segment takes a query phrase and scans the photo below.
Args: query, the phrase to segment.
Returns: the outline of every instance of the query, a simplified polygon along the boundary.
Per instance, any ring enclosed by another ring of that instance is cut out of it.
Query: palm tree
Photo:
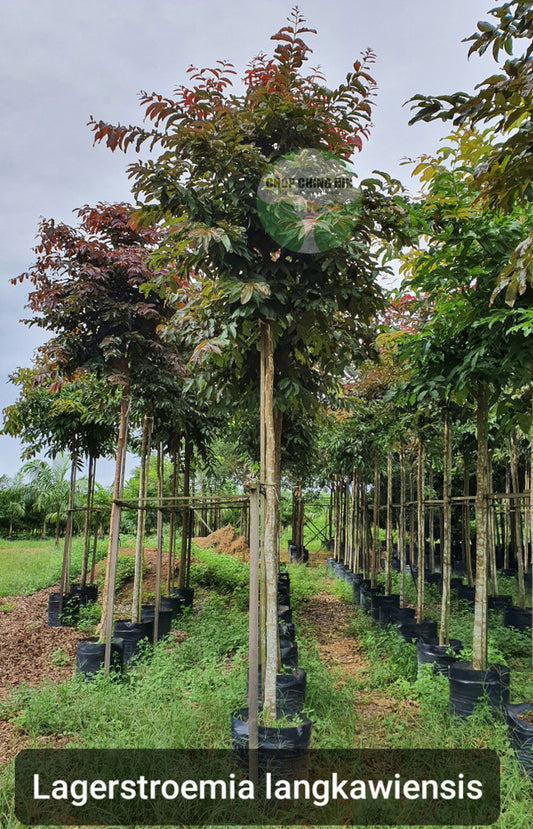
[[[3,516],[8,520],[9,524],[8,539],[12,539],[14,518],[22,516],[25,512],[25,506],[26,488],[22,479],[21,473],[19,471],[12,480],[6,475],[2,475],[0,479],[0,489],[2,496],[0,503],[0,510]]]
[[[65,516],[65,510],[68,504],[69,492],[69,485],[67,476],[70,460],[65,454],[57,454],[51,464],[41,459],[37,459],[30,461],[24,465],[21,471],[23,475],[27,476],[29,485],[36,491],[35,507],[45,513],[43,532],[45,531],[47,521],[55,521],[55,546],[59,546],[59,526],[61,518]]]

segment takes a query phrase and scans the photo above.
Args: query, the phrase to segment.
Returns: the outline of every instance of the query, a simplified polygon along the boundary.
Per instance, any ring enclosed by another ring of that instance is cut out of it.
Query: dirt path
[[[357,691],[353,701],[356,715],[356,729],[354,735],[354,747],[373,748],[386,747],[389,743],[388,730],[384,724],[384,719],[398,713],[404,719],[415,718],[418,706],[411,700],[398,700],[384,696],[381,692],[370,687],[368,662],[361,648],[348,630],[349,624],[359,611],[355,606],[343,603],[333,595],[324,592],[313,597],[305,607],[304,617],[319,642],[319,657],[336,678],[336,683],[339,688],[351,677],[357,681]]]

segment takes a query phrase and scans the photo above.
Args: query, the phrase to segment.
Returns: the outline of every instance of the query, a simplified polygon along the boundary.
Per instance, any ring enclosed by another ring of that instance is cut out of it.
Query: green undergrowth
[[[59,582],[61,575],[63,552],[63,539],[56,548],[53,539],[24,541],[20,540],[9,542],[2,538],[0,542],[0,597],[7,596],[26,595]],[[83,538],[75,537],[72,543],[71,566],[71,577],[73,581],[80,572],[83,552]],[[107,549],[107,539],[102,539],[97,542],[97,562],[106,556]]]
[[[416,646],[401,639],[392,625],[384,631],[367,615],[359,610],[350,626],[351,632],[365,655],[367,668],[359,683],[358,694],[361,699],[373,695],[391,698],[397,701],[397,708],[384,710],[382,720],[387,747],[407,749],[492,749],[498,753],[501,767],[501,818],[493,825],[498,829],[526,828],[533,824],[532,784],[520,767],[508,742],[506,725],[502,717],[494,718],[484,703],[479,704],[473,716],[464,721],[449,714],[449,686],[447,678],[440,675],[434,676],[427,667],[418,677]],[[489,656],[494,662],[508,665],[511,670],[511,699],[516,701],[533,698],[531,680],[531,642],[529,634],[503,628],[500,614],[490,613]],[[471,643],[472,611],[463,606],[452,615],[451,636]],[[333,583],[333,591],[344,601],[351,601],[351,591],[344,582],[338,580]],[[405,709],[407,703],[411,715],[407,717]]]
[[[44,682],[37,688],[20,687],[0,703],[0,719],[8,720],[29,746],[58,745],[88,748],[174,748],[229,747],[229,712],[246,704],[248,614],[248,565],[235,558],[195,549],[190,583],[195,587],[194,609],[178,618],[169,637],[154,648],[148,647],[143,658],[119,681],[100,676],[88,683],[76,676],[59,684]],[[466,723],[448,716],[448,686],[445,678],[425,675],[417,679],[416,647],[400,639],[393,628],[381,632],[371,619],[354,608],[354,618],[349,629],[363,658],[364,671],[344,672],[342,665],[330,672],[320,660],[317,641],[305,623],[306,602],[316,593],[326,590],[351,603],[351,590],[343,581],[326,578],[324,567],[289,566],[292,599],[299,651],[299,666],[308,671],[305,714],[313,722],[313,748],[357,748],[357,734],[365,734],[367,746],[372,739],[362,702],[372,700],[379,709],[380,701],[388,701],[379,720],[379,748],[492,748],[499,753],[502,771],[502,814],[496,829],[521,829],[532,825],[531,785],[521,772],[507,743],[504,722],[493,719],[483,706]],[[524,635],[502,633],[493,619],[492,646],[510,665],[524,662]],[[13,815],[13,764],[0,771],[0,810],[4,815],[1,829],[16,829],[17,823]],[[454,619],[453,636],[466,639],[469,623],[465,612]]]

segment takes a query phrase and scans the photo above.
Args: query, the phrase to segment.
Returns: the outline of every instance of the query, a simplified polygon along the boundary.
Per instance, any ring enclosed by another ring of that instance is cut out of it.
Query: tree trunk
[[[130,403],[130,394],[128,386],[123,386],[120,405],[120,417],[114,481],[109,533],[108,549],[102,605],[102,617],[100,627],[100,639],[106,643],[104,666],[106,674],[109,673],[111,657],[111,643],[113,631],[113,615],[117,560],[118,556],[121,510],[120,498],[122,498],[124,475],[124,466],[127,442],[128,423]]]
[[[141,445],[139,478],[137,523],[134,579],[132,609],[132,622],[138,624],[141,620],[142,588],[143,581],[144,547],[145,525],[146,510],[145,503],[147,492],[151,437],[153,426],[153,417],[146,412],[143,419],[143,428]]]
[[[429,526],[429,568],[431,573],[435,573],[435,546],[434,523],[434,508],[432,504],[430,504],[428,512]],[[433,465],[431,462],[429,469],[429,500],[432,501],[434,497],[434,476]]]
[[[488,550],[488,508],[489,486],[488,463],[488,427],[489,393],[487,385],[482,385],[478,390],[476,397],[477,401],[477,455],[475,512],[476,528],[476,568],[475,599],[472,666],[474,670],[486,670],[487,666],[487,572]]]
[[[277,457],[274,408],[274,356],[271,324],[267,321],[262,324],[261,333],[261,357],[264,364],[264,423],[265,445],[264,543],[263,558],[265,574],[266,629],[265,634],[266,656],[264,668],[264,692],[263,709],[267,719],[276,719],[276,677],[278,669],[279,651],[277,604],[278,558],[278,533],[279,471],[277,467]]]
[[[505,498],[504,515],[504,569],[509,569],[509,554],[512,536],[511,527],[511,504],[510,497]],[[506,464],[505,477],[505,491],[507,496],[510,496],[511,490],[511,476],[509,464]],[[533,442],[532,444],[532,453],[533,451]]]
[[[406,518],[405,505],[406,489],[405,466],[404,449],[402,444],[400,444],[399,454],[400,474],[400,502],[399,517],[398,540],[398,551],[400,563],[400,571],[399,588],[400,600],[399,598],[400,607],[404,608],[405,600],[405,578],[406,556],[405,544],[406,532]]]
[[[373,510],[373,530],[371,564],[371,587],[375,589],[377,582],[377,577],[379,550],[379,517],[380,495],[380,481],[379,458],[379,453],[376,448],[374,451],[374,487]]]
[[[178,588],[183,588],[187,585],[188,545],[188,537],[190,530],[189,507],[186,501],[182,513],[182,526],[181,549],[178,584]],[[190,439],[186,434],[185,440],[184,459],[183,488],[183,494],[184,498],[188,498],[190,494],[190,469],[192,446]]]
[[[518,439],[516,431],[514,431],[511,440],[511,474],[512,486],[515,496],[512,501],[515,518],[514,524],[515,528],[515,544],[518,573],[518,603],[521,608],[525,607],[524,557],[523,550],[522,520],[521,515],[521,500],[518,496],[520,491],[519,474],[518,449]]]
[[[84,542],[82,564],[80,579],[81,586],[84,587],[86,583],[90,545],[90,530],[94,495],[96,458],[90,454],[89,458],[88,481],[84,529]]]
[[[392,548],[392,449],[389,447],[387,451],[387,494],[386,517],[386,549],[385,572],[385,595],[389,596],[391,593],[391,570]]]
[[[161,604],[161,588],[162,566],[163,542],[163,484],[164,464],[163,443],[159,442],[157,448],[157,532],[156,555],[156,574],[154,610],[154,623],[153,642],[155,646],[158,639],[159,615]]]
[[[464,455],[464,491],[465,501],[463,509],[464,554],[466,569],[467,581],[468,587],[473,587],[474,583],[472,568],[471,543],[470,536],[470,501],[468,500],[470,491],[469,457],[466,452]]]
[[[451,428],[449,414],[446,410],[444,425],[443,481],[443,535],[441,539],[441,567],[443,587],[441,610],[441,619],[439,637],[439,645],[449,645],[450,602],[451,556],[451,484],[452,450]]]
[[[169,549],[168,564],[167,587],[167,595],[171,595],[171,590],[174,585],[175,559],[176,513],[175,508],[175,499],[177,494],[178,478],[179,454],[179,437],[175,434],[171,440],[172,450],[172,462],[171,507],[169,517]]]
[[[424,619],[424,597],[425,575],[425,526],[424,503],[424,449],[422,437],[423,436],[419,435],[418,443],[417,494],[417,530],[418,564],[417,599],[417,621],[420,622]]]
[[[70,579],[70,562],[72,538],[73,520],[73,512],[75,500],[76,479],[77,465],[77,451],[73,450],[71,454],[71,470],[67,517],[65,532],[63,558],[62,570],[60,587],[59,608],[60,613],[62,609],[63,596],[67,591]]]

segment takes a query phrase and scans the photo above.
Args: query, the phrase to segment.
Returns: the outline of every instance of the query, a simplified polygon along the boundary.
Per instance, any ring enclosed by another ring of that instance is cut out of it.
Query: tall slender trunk
[[[495,508],[494,501],[491,497],[488,503],[488,544],[489,564],[491,587],[491,596],[498,596],[498,590],[495,541]],[[492,467],[492,456],[490,452],[488,455],[488,477],[489,481],[488,485],[491,496],[494,491]]]
[[[124,475],[124,461],[126,452],[130,401],[130,395],[129,386],[123,386],[120,404],[120,412],[119,431],[117,445],[115,471],[109,533],[108,548],[102,606],[102,617],[100,627],[100,639],[106,643],[104,665],[106,673],[109,673],[111,656],[111,643],[113,631],[113,614],[120,527],[121,509],[120,499],[122,498]]]
[[[156,574],[154,612],[154,624],[153,641],[155,645],[158,639],[159,613],[161,605],[161,588],[162,566],[163,542],[163,512],[164,462],[163,443],[159,442],[157,448],[157,531],[156,554]]]
[[[279,473],[277,467],[277,458],[274,407],[274,354],[271,324],[267,321],[261,325],[261,356],[264,363],[264,423],[265,445],[264,544],[263,557],[265,576],[266,630],[266,656],[264,668],[264,693],[263,708],[266,718],[276,719],[276,677],[278,669],[279,655],[277,604],[278,560],[278,526],[277,522],[279,493]]]
[[[70,580],[70,561],[72,540],[73,520],[73,513],[75,498],[77,463],[77,450],[73,450],[71,454],[71,470],[69,492],[67,517],[65,531],[61,580],[60,589],[59,610],[62,611],[62,605],[63,595],[67,592],[67,588]]]
[[[477,455],[475,512],[476,526],[476,575],[472,666],[474,670],[485,670],[487,666],[487,572],[488,550],[488,507],[489,487],[488,464],[488,427],[489,391],[487,385],[481,385],[476,395],[477,403]]]
[[[357,557],[357,514],[358,492],[358,471],[354,466],[352,474],[352,489],[351,512],[351,536],[350,540],[351,552],[350,566],[355,573],[359,572]]]
[[[505,497],[504,506],[504,568],[509,569],[509,553],[512,535],[511,528],[511,502],[509,497]],[[506,464],[505,475],[505,492],[507,496],[509,496],[511,492],[511,476],[509,464]],[[532,453],[533,451],[533,443],[532,445]]]
[[[137,523],[134,578],[132,609],[132,622],[138,624],[141,620],[141,614],[144,554],[145,519],[146,513],[145,501],[147,493],[151,437],[153,426],[153,417],[146,412],[143,419],[143,428],[141,444],[139,478]]]
[[[512,502],[515,519],[514,523],[515,529],[515,544],[518,573],[518,603],[521,608],[525,608],[524,557],[522,527],[521,504],[521,500],[518,496],[520,491],[519,474],[518,449],[518,437],[516,431],[512,434],[511,443],[511,474],[512,486],[515,496]]]
[[[375,448],[374,453],[374,487],[373,510],[372,552],[371,557],[371,587],[375,589],[377,581],[377,577],[379,550],[379,521],[380,489],[379,451]]]
[[[468,587],[473,587],[474,583],[472,568],[471,541],[470,536],[470,500],[469,502],[470,486],[469,457],[467,453],[464,454],[464,490],[465,502],[463,506],[464,557],[465,561]]]
[[[424,448],[422,436],[419,434],[418,443],[417,486],[417,530],[418,564],[417,601],[417,621],[420,622],[424,619],[424,597],[425,575],[425,526],[424,503]]]
[[[183,588],[187,585],[188,553],[188,535],[191,530],[190,525],[190,508],[186,501],[182,513],[182,527],[181,548],[179,572],[178,587]],[[190,438],[186,435],[185,437],[184,460],[183,485],[183,494],[184,498],[188,498],[190,494],[190,466],[191,462],[192,446]]]
[[[83,588],[86,584],[90,544],[90,530],[94,493],[96,458],[92,455],[89,456],[87,491],[84,527],[84,535],[82,565],[80,577],[80,583]]]
[[[441,540],[441,567],[443,586],[439,640],[441,646],[449,644],[450,602],[451,556],[451,484],[452,450],[451,428],[449,412],[446,410],[444,424],[443,480],[443,536]]]
[[[429,531],[429,568],[431,573],[435,573],[435,547],[434,524],[434,509],[433,504],[430,504],[428,509]],[[429,467],[429,500],[432,501],[434,497],[434,477],[433,464],[431,463]]]
[[[177,494],[178,478],[179,454],[179,437],[175,435],[171,439],[172,451],[171,507],[169,517],[169,548],[168,563],[167,586],[167,593],[169,596],[174,583],[175,561],[175,545],[176,523],[175,499]]]
[[[385,593],[388,597],[391,593],[391,570],[392,548],[392,448],[388,446],[387,455],[387,494],[386,517],[386,548],[385,571]]]
[[[405,467],[404,446],[400,444],[399,454],[400,474],[400,502],[399,517],[398,540],[398,551],[400,563],[400,568],[399,591],[400,596],[399,603],[403,609],[405,602],[405,577],[406,555],[405,545],[406,533],[406,513],[405,508],[406,486]]]

